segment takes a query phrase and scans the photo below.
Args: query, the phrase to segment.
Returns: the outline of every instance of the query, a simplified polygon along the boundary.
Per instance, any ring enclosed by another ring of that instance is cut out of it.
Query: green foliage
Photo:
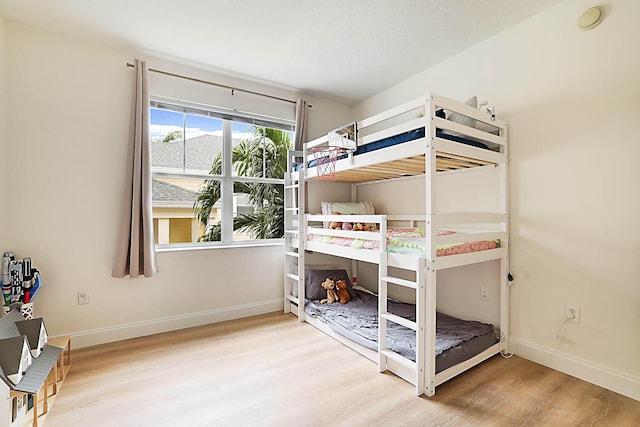
[[[252,138],[241,142],[233,148],[232,155],[233,168],[239,176],[283,179],[286,171],[287,152],[291,147],[290,135],[286,131],[255,126]],[[248,233],[253,239],[267,239],[284,237],[284,190],[283,185],[234,181],[234,194],[246,194],[250,203],[254,208],[251,213],[239,215],[234,219],[233,230]],[[198,239],[201,241],[221,241],[221,224],[209,224],[210,213],[221,196],[220,181],[208,180],[201,187],[197,194],[194,210],[201,225],[208,231]],[[217,175],[222,174],[222,152],[214,158],[210,173]]]
[[[167,134],[162,140],[162,142],[166,142],[181,141],[183,135],[182,130],[177,130],[167,133]]]

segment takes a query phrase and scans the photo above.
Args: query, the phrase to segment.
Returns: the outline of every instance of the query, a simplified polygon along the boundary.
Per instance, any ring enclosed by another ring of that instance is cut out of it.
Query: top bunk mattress
[[[354,154],[355,155],[363,154],[392,146],[425,137],[425,128],[423,127],[376,141],[358,147]],[[448,133],[439,129],[436,129],[436,136],[445,139],[484,149],[490,149],[487,145],[481,142],[460,136],[451,134]]]
[[[423,127],[402,133],[376,141],[358,147],[353,153],[353,155],[359,155],[372,152],[419,139],[425,137],[425,128]],[[450,134],[437,128],[436,133],[437,137],[479,148],[490,150],[490,148],[484,143],[460,136]],[[311,160],[306,164],[310,168],[315,167],[319,161]],[[300,170],[302,167],[302,163],[294,164],[294,170]],[[344,154],[337,157],[337,161],[348,157],[348,154]]]

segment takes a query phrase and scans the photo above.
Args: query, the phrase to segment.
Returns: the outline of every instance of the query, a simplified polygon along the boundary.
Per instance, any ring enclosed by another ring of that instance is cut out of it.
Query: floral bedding
[[[426,238],[426,229],[422,228],[408,227],[402,228],[389,228],[387,231],[387,252],[419,255],[424,255],[428,249]],[[483,241],[467,242],[459,244],[437,246],[436,256],[445,256],[494,249],[499,247],[499,241],[493,240],[489,241]],[[349,247],[359,249],[370,249],[375,250],[379,249],[379,242],[373,240],[369,240],[336,236],[328,236],[308,233],[309,240]],[[448,230],[437,230],[437,236],[456,234],[458,233]],[[367,233],[365,230],[361,233]]]

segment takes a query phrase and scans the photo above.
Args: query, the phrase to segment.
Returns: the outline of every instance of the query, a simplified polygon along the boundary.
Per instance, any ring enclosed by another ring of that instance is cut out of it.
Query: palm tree
[[[175,130],[167,133],[167,134],[162,140],[162,142],[166,142],[181,141],[182,139],[182,130]]]
[[[253,137],[241,142],[233,148],[232,155],[233,170],[240,176],[283,179],[286,170],[287,152],[291,147],[290,133],[282,130],[254,126]],[[246,194],[250,203],[253,208],[252,212],[236,216],[233,223],[233,231],[243,231],[255,239],[281,238],[284,234],[284,190],[283,185],[234,181],[234,194]],[[202,185],[196,196],[194,211],[201,225],[207,230],[198,240],[203,241],[221,241],[221,223],[209,225],[209,220],[212,209],[221,196],[220,182],[215,180],[207,180]],[[222,175],[222,152],[214,158],[210,173],[216,175]]]

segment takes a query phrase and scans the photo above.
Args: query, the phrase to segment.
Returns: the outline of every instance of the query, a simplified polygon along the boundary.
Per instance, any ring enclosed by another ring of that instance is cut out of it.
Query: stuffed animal
[[[332,221],[331,223],[330,221],[329,228],[332,229],[338,229],[338,230],[342,229],[343,222],[338,222]],[[340,212],[331,212],[331,215],[340,215]]]
[[[370,231],[371,227],[367,224],[358,223],[354,223],[353,228],[354,231]]]
[[[349,302],[350,300],[350,296],[347,290],[347,286],[346,281],[342,280],[338,280],[335,285],[336,285],[337,291],[337,298],[341,304],[345,304]]]
[[[328,298],[320,300],[321,304],[328,303],[332,303],[338,300],[338,296],[334,290],[335,286],[335,282],[331,279],[328,278],[323,282],[321,284],[322,287],[327,290],[327,297]]]

